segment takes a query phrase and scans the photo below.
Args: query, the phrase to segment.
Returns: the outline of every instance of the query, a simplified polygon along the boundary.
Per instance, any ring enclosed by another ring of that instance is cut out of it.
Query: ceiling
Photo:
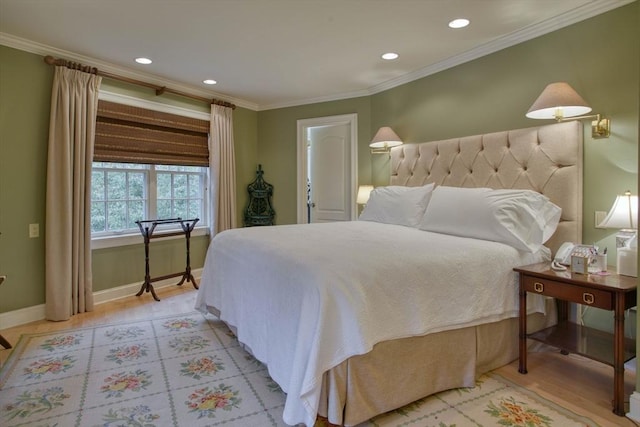
[[[81,62],[103,70],[198,95],[216,97],[255,110],[262,110],[372,94],[442,70],[588,18],[628,3],[632,0],[202,0],[0,0],[0,44]],[[451,19],[466,17],[472,23],[464,29],[452,30],[447,25]],[[133,62],[139,56],[151,57],[153,64],[144,66]],[[381,53],[396,52],[400,57],[393,61],[381,60]],[[218,83],[213,86],[203,85],[203,79],[215,79]]]

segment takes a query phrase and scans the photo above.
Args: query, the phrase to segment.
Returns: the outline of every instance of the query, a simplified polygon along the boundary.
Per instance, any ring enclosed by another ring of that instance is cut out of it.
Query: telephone
[[[590,245],[582,245],[569,242],[565,242],[560,247],[556,253],[551,265],[552,269],[559,271],[563,271],[567,270],[567,266],[571,264],[571,256],[579,256],[588,257],[596,253],[597,253],[597,247]]]

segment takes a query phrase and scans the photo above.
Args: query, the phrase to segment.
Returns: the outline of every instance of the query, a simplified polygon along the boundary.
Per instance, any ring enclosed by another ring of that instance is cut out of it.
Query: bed
[[[548,260],[563,241],[580,241],[582,192],[582,129],[577,121],[557,124],[397,147],[392,150],[390,186],[375,191],[359,221],[228,230],[215,236],[209,246],[195,308],[217,315],[235,331],[238,339],[256,358],[266,364],[272,377],[287,394],[283,418],[287,424],[312,426],[319,415],[334,424],[350,426],[433,393],[450,388],[473,386],[477,376],[510,362],[517,357],[517,286],[512,267]],[[555,321],[553,300],[528,298],[529,328],[540,328]],[[511,206],[513,198],[518,196],[517,216],[497,221],[482,209],[488,202]],[[502,224],[510,218],[521,221],[523,203],[532,223],[525,238]],[[506,230],[508,237],[490,240]]]

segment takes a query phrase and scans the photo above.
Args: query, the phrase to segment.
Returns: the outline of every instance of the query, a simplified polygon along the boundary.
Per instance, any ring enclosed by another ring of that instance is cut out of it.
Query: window
[[[140,231],[136,221],[141,220],[176,218],[191,219],[200,218],[191,236],[207,234],[209,207],[207,187],[209,168],[208,134],[210,125],[209,114],[195,112],[101,92],[97,114],[91,185],[91,214],[92,250],[141,243]],[[177,224],[164,226],[174,232]]]
[[[135,221],[149,219],[181,218],[186,219],[199,218],[198,226],[207,225],[206,185],[209,168],[194,166],[159,165],[124,163],[94,162],[92,170],[91,195],[91,229],[93,237],[103,237],[124,234],[139,233],[139,229]]]

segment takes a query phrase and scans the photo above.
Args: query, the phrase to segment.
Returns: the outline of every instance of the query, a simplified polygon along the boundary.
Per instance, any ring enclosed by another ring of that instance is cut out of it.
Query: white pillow
[[[361,214],[358,219],[363,220],[414,227],[418,226],[423,217],[435,184],[429,184],[419,187],[389,186],[375,188],[370,194],[370,197]]]
[[[531,190],[494,190],[487,188],[464,188],[440,186],[434,190],[419,227],[423,230],[493,241],[504,243],[526,252],[536,252],[554,233],[561,217],[561,209],[550,201],[546,196]]]

